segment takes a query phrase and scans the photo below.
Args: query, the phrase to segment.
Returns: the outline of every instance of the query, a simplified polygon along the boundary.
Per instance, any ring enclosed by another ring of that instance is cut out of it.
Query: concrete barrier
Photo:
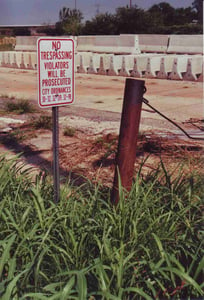
[[[88,52],[94,52],[95,36],[78,36],[77,43],[77,51],[82,52],[80,51],[85,52],[85,51]]]
[[[107,75],[108,71],[110,67],[110,60],[113,55],[101,55],[100,58],[100,63],[99,67],[98,74],[103,75]]]
[[[203,54],[203,36],[201,35],[170,35],[169,44],[167,51],[167,53],[184,54]]]
[[[37,50],[37,38],[38,40],[39,36],[17,36],[16,38],[16,42],[15,51],[32,51],[36,52]]]
[[[173,65],[174,59],[177,57],[174,55],[167,55],[163,57],[162,56],[160,63],[160,69],[158,73],[157,74],[157,78],[162,79],[167,79],[171,72],[172,72]]]
[[[120,69],[121,71],[122,63],[122,57],[124,57],[120,55],[118,56],[114,56],[110,57],[110,65],[108,71],[107,75],[108,74],[110,76],[115,76],[119,75]]]
[[[80,61],[79,66],[77,70],[78,73],[87,73],[89,66],[90,62],[90,58],[92,55],[92,53],[84,53],[79,55],[79,59]]]
[[[32,52],[37,52],[37,39],[41,37],[39,36],[17,36],[16,38],[16,42],[15,51]],[[77,41],[77,37],[69,36],[63,36],[64,39],[65,38],[72,38],[74,41],[75,47],[75,51],[76,49]],[[53,37],[53,38],[57,38],[57,37]],[[61,37],[59,37],[59,38],[63,38]]]
[[[147,34],[140,34],[138,35],[139,41],[139,48],[141,52],[148,53],[154,52],[155,53],[166,53],[167,51],[169,39],[169,35],[148,34]]]
[[[144,76],[146,68],[147,62],[147,56],[138,56],[134,58],[134,62],[133,69],[131,73],[132,78],[133,77],[140,78]]]
[[[116,35],[111,36],[106,35],[108,36],[79,36],[78,39],[77,51],[87,51],[99,53],[103,53],[124,54],[135,54],[140,53],[139,47],[138,44],[138,39],[137,35],[120,35],[116,36]]]
[[[145,72],[144,77],[149,78],[156,78],[159,71],[160,71],[161,59],[163,57],[159,56],[154,56],[152,57],[148,57],[147,60],[147,64]]]
[[[92,74],[97,74],[99,70],[100,64],[100,57],[102,56],[98,55],[94,55],[94,53],[90,58],[90,63],[88,68],[87,73]]]
[[[169,76],[169,79],[176,80],[183,80],[184,72],[185,74],[187,69],[187,65],[188,57],[186,56],[182,56],[180,57],[174,58],[173,63],[172,71]]]
[[[76,54],[75,55],[75,71],[76,73],[80,65],[80,54],[78,53]]]
[[[131,76],[131,72],[133,71],[134,63],[134,57],[133,55],[129,55],[127,56],[123,56],[122,58],[122,62],[121,69],[119,73],[120,76],[124,76],[127,77]]]
[[[2,61],[1,66],[4,67],[10,67],[8,68],[12,67],[11,64],[11,51],[4,51],[6,52],[2,52]]]
[[[204,75],[204,61],[202,65],[202,70],[200,76],[199,75],[198,80],[199,82],[203,82],[204,78],[203,73]]]
[[[203,56],[199,55],[172,55],[152,54],[126,55],[100,54],[96,54],[89,52],[81,52],[75,55],[75,72],[82,73],[99,74],[103,75],[133,77],[160,78],[176,80],[203,81]],[[3,51],[5,52],[0,52],[0,66],[4,67],[37,70],[37,52]]]
[[[200,74],[202,74],[203,57],[202,56],[198,57],[200,56],[197,57],[189,58],[187,62],[187,68],[186,72],[183,77],[184,80],[191,81],[196,81],[198,78]]]
[[[126,54],[140,54],[141,52],[139,46],[139,42],[138,35],[135,35],[121,34],[119,40],[119,48],[117,53]]]

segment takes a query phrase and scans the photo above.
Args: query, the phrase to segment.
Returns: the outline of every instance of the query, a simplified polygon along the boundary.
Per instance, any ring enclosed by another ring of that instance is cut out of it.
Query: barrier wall
[[[37,50],[37,41],[40,36],[17,36],[16,38],[16,42],[15,51],[32,52],[36,52]],[[70,36],[66,36],[68,38],[70,37],[74,39],[75,43],[75,47],[76,45],[76,43],[77,37]],[[63,38],[62,37],[58,37],[61,38]],[[49,38],[48,36],[47,38]],[[54,38],[56,38],[55,36]]]
[[[38,40],[39,36],[17,36],[16,38],[16,42],[15,51],[37,51],[37,38]]]
[[[141,52],[149,53],[153,52],[160,53],[166,53],[167,51],[168,44],[169,40],[169,35],[164,35],[146,34],[140,34],[138,35],[139,39],[139,47]]]
[[[183,77],[184,80],[194,81],[198,79],[201,74],[203,73],[203,61],[204,61],[203,57],[195,57],[192,59],[193,58],[188,58],[187,66],[187,70]]]
[[[138,34],[140,35],[132,34],[122,34],[120,35],[110,35],[102,36],[98,35],[94,36],[80,36],[76,37],[70,36],[66,36],[67,38],[72,37],[75,41],[76,51],[83,52],[87,52],[121,54],[133,54],[135,55],[141,53],[158,53],[181,54],[203,54],[203,35],[176,35]],[[37,49],[37,42],[38,36],[16,36],[16,44],[15,51],[28,51],[35,52]]]
[[[119,36],[115,35],[107,35],[105,36],[79,36],[77,40],[77,51],[87,51],[100,53],[127,54],[136,54],[140,53],[138,42],[138,36],[136,35],[123,35]]]
[[[179,80],[203,81],[203,55],[173,55],[151,54],[125,55],[101,54],[97,54],[89,52],[78,52],[75,57],[75,72],[116,76],[128,76],[140,78],[144,77],[147,78],[155,78]],[[37,70],[37,56],[36,52],[5,51],[0,53],[0,66],[3,67]]]
[[[167,51],[167,53],[171,53],[190,54],[203,54],[203,36],[201,35],[170,35],[169,44]]]

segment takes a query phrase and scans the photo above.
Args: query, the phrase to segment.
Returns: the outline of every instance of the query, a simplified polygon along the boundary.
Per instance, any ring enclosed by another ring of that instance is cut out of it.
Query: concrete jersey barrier
[[[34,52],[32,51],[37,51],[37,39],[40,37],[36,36],[17,36],[16,38],[16,42],[15,51],[29,51]]]
[[[203,81],[203,55],[168,55],[151,53],[149,54],[127,55],[99,54],[88,52],[80,52],[76,54],[75,65],[75,72],[81,73],[100,74],[102,75],[134,77],[159,78],[178,80]],[[37,66],[37,52],[9,51],[2,51],[0,54],[0,66],[10,68],[27,69],[36,70]]]
[[[17,36],[16,38],[16,42],[15,51],[32,52],[36,52],[37,50],[37,40],[42,36]],[[75,48],[76,46],[76,41],[77,37],[69,36],[65,36],[68,38],[73,38],[75,42]],[[47,36],[47,38],[52,38],[52,37]],[[53,37],[53,38],[57,38],[58,37]],[[65,37],[64,35],[63,38]],[[61,38],[60,36],[59,38]]]
[[[203,54],[203,36],[201,35],[170,35],[169,44],[167,51],[167,53],[184,54]]]
[[[138,35],[139,39],[139,47],[141,52],[147,52],[166,53],[167,51],[168,44],[169,40],[169,35],[145,34],[140,34]]]
[[[79,36],[78,39],[77,51],[87,51],[99,53],[104,53],[123,54],[136,54],[140,53],[138,42],[138,36],[136,35],[107,35],[105,36]]]

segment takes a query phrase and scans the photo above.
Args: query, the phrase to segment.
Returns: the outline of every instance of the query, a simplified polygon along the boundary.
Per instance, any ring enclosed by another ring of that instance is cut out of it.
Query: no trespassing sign
[[[52,107],[71,104],[74,102],[74,97],[75,93],[74,88],[74,42],[72,39],[62,38],[39,38],[37,42],[38,81],[38,103],[40,107]]]

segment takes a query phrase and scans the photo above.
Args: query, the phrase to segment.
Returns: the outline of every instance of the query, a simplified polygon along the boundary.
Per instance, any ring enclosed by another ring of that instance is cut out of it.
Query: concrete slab
[[[150,34],[140,34],[138,35],[139,39],[139,48],[141,52],[149,53],[153,52],[160,53],[166,53],[167,51],[168,44],[169,40],[169,35]]]
[[[201,35],[170,35],[169,44],[167,51],[167,53],[171,53],[190,54],[203,54],[203,36]]]

